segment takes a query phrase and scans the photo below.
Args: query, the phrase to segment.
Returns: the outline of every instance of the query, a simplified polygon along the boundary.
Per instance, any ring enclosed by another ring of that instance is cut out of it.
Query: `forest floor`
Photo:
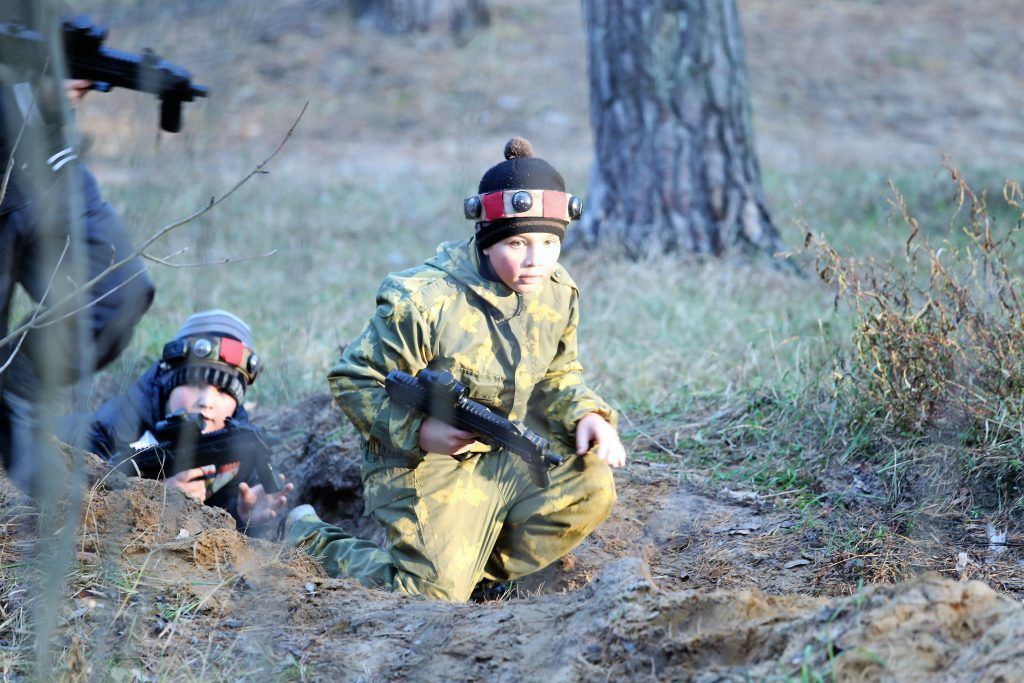
[[[156,483],[108,475],[91,459],[89,485],[57,621],[59,668],[65,678],[127,680],[669,680],[1019,680],[1024,662],[1024,555],[1019,546],[992,544],[990,520],[1015,533],[1020,521],[987,511],[970,487],[943,487],[943,445],[922,445],[921,474],[901,481],[909,490],[894,494],[886,467],[836,459],[796,483],[781,476],[774,485],[713,476],[679,454],[680,445],[714,428],[725,434],[750,416],[741,409],[714,406],[663,422],[649,419],[623,429],[634,462],[616,474],[618,500],[609,520],[567,558],[509,587],[504,595],[453,606],[366,589],[349,580],[328,578],[314,562],[272,540],[240,536],[227,515],[194,503]],[[789,0],[769,3],[741,2],[762,166],[780,177],[840,169],[938,168],[943,153],[978,167],[1020,166],[1024,147],[1006,143],[1024,134],[1021,54],[1024,41],[1012,4],[993,1],[917,3]],[[487,167],[510,126],[524,119],[543,122],[526,131],[538,149],[556,149],[582,166],[590,152],[582,33],[551,29],[578,20],[578,8],[557,9],[543,30],[520,36],[547,63],[548,85],[563,94],[537,103],[502,95],[496,78],[465,88],[475,65],[442,37],[418,36],[383,56],[382,37],[350,28],[337,16],[323,24],[300,11],[303,3],[283,3],[277,12],[247,16],[246,34],[260,37],[234,57],[249,66],[206,149],[242,150],[276,136],[310,89],[335,93],[330,105],[316,101],[291,144],[284,172],[360,177],[407,168]],[[280,442],[277,467],[298,485],[296,498],[360,536],[381,539],[381,530],[361,514],[357,440],[326,394],[288,406],[260,406],[255,415]],[[48,542],[38,538],[33,507],[0,476],[0,677],[18,679],[32,671],[31,615],[38,611]],[[82,115],[96,166],[116,184],[118,144],[103,134],[122,113],[113,99]],[[546,4],[538,1],[498,10],[495,21],[528,18]],[[192,66],[225,63],[187,45],[172,57]],[[486,118],[464,118],[465,101],[480,98],[495,102]],[[449,130],[466,124],[478,136],[469,151]],[[912,511],[885,503],[912,499]]]
[[[828,526],[812,531],[785,501],[786,492],[759,494],[684,477],[671,465],[639,459],[616,475],[619,499],[609,520],[568,556],[542,572],[464,605],[443,604],[364,588],[352,580],[328,578],[311,559],[274,541],[241,536],[226,512],[198,504],[156,482],[111,475],[97,459],[89,459],[90,486],[75,543],[77,553],[67,595],[58,612],[65,648],[61,663],[67,677],[121,680],[455,680],[459,681],[752,680],[1018,680],[1024,652],[1023,570],[1019,550],[971,545],[981,533],[947,514],[922,515],[934,528],[916,539],[887,536],[839,550],[822,538]],[[284,436],[278,462],[300,486],[298,498],[314,503],[324,516],[365,537],[380,539],[380,529],[360,516],[357,445],[331,438],[342,415],[324,395],[279,413],[271,429]],[[29,569],[43,551],[29,502],[0,479],[0,505],[5,510],[3,568],[22,567],[18,582],[4,588],[4,609],[10,621],[32,610],[32,585],[43,577]],[[871,537],[866,526],[886,514],[872,509],[884,487],[865,470],[840,473],[845,504],[827,516],[835,531]],[[12,662],[5,676],[24,671]]]

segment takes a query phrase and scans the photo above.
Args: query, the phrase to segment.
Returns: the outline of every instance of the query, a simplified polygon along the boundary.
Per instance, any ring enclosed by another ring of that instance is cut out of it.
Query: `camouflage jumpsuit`
[[[301,521],[291,529],[290,538],[321,559],[330,574],[356,577],[363,583],[441,599],[466,601],[480,579],[505,580],[538,571],[569,551],[606,518],[616,497],[610,467],[593,455],[574,456],[575,425],[582,416],[594,411],[615,425],[615,415],[608,405],[585,385],[577,357],[578,289],[560,265],[540,292],[523,295],[482,276],[474,240],[441,244],[435,257],[419,267],[388,276],[377,293],[377,311],[328,376],[334,398],[366,439],[362,469],[366,508],[387,530],[386,550],[350,536],[324,522]],[[551,486],[543,490],[532,484],[525,464],[517,456],[476,443],[466,460],[420,450],[417,433],[424,415],[388,401],[382,380],[393,367],[412,374],[427,367],[449,371],[469,388],[471,397],[549,436],[566,461],[551,473]]]

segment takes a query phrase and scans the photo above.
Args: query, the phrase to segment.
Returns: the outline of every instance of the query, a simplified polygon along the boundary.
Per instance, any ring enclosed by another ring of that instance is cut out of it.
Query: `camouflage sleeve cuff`
[[[405,406],[385,401],[369,431],[368,445],[371,452],[378,453],[386,452],[407,457],[412,465],[423,459],[424,453],[419,446],[419,430],[423,420],[423,415]]]
[[[594,413],[600,416],[618,430],[618,416],[616,412],[602,400],[595,396],[591,398],[586,398],[575,402],[565,418],[563,423],[568,434],[575,435],[576,424],[586,415],[590,413]]]

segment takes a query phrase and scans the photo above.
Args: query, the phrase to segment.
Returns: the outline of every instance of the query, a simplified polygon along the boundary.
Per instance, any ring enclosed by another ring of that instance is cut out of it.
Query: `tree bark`
[[[582,0],[588,38],[591,120],[595,135],[596,155],[585,214],[573,241],[592,247],[612,243],[620,245],[634,258],[660,253],[683,251],[717,256],[738,246],[771,252],[779,251],[781,243],[766,206],[753,140],[743,40],[735,0]]]
[[[401,33],[426,32],[443,28],[457,36],[462,35],[476,27],[490,25],[490,13],[486,0],[370,0],[362,3],[362,10],[357,10],[362,21],[366,21],[383,32],[397,34]]]

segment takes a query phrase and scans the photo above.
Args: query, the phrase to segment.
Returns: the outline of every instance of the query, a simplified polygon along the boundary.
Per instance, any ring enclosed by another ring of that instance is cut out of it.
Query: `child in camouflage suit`
[[[362,469],[366,510],[387,528],[386,549],[350,536],[318,519],[310,506],[296,507],[286,522],[286,539],[320,558],[329,574],[353,576],[366,584],[452,601],[466,601],[480,579],[503,581],[535,572],[566,554],[608,516],[615,497],[611,468],[626,463],[611,407],[585,385],[577,357],[578,289],[558,260],[566,226],[581,213],[580,200],[566,193],[562,176],[544,160],[533,157],[529,142],[515,137],[505,147],[505,161],[491,168],[481,179],[478,195],[465,200],[466,216],[476,221],[475,237],[440,245],[434,258],[420,266],[388,276],[377,292],[377,311],[328,376],[334,398],[366,439]],[[426,367],[448,371],[469,388],[470,397],[548,436],[566,460],[552,471],[548,489],[534,486],[524,461],[504,450],[492,451],[470,434],[388,400],[382,380],[394,368],[413,374]]]

